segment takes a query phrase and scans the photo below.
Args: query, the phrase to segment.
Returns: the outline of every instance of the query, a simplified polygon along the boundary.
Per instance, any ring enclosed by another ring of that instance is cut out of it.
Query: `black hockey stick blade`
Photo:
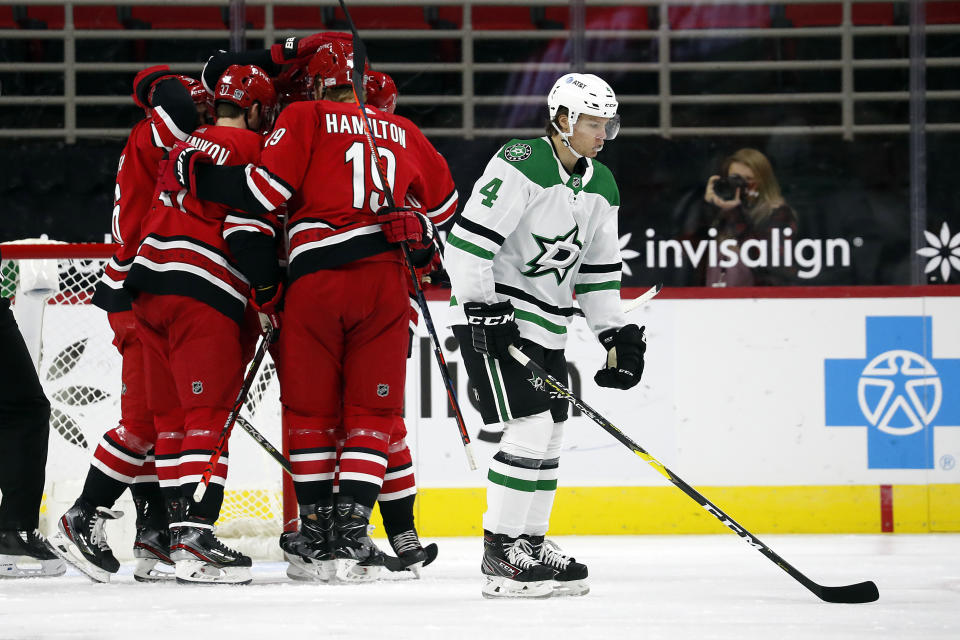
[[[879,600],[879,592],[875,583],[871,581],[866,581],[860,583],[837,587],[822,586],[818,585],[811,589],[819,598],[826,602],[855,604],[873,602]]]
[[[384,565],[390,572],[399,572],[409,570],[413,563],[409,563],[398,557],[384,554]],[[438,554],[438,548],[436,543],[431,543],[423,547],[427,557],[423,561],[422,566],[427,566],[435,560]]]

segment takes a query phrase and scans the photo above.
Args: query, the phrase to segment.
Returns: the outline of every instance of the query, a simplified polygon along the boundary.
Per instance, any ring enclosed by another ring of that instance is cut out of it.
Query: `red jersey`
[[[226,238],[234,233],[257,233],[275,236],[275,230],[269,219],[231,211],[224,205],[198,200],[184,190],[176,194],[158,192],[150,213],[142,227],[142,239],[125,283],[125,288],[157,294],[176,294],[200,300],[237,321],[241,322],[251,285],[233,262]],[[187,142],[210,154],[218,164],[243,164],[259,162],[262,139],[259,134],[245,129],[217,126],[205,126],[197,129]]]
[[[186,140],[185,123],[177,123],[169,115],[161,103],[148,110],[148,115],[133,127],[120,157],[115,188],[111,227],[113,241],[120,244],[115,254],[107,264],[93,296],[92,303],[108,312],[125,311],[131,309],[129,294],[123,290],[123,284],[137,251],[141,238],[141,223],[152,207],[158,171],[158,164],[166,149],[172,147],[176,140]]]
[[[272,133],[265,138],[260,167],[247,167],[247,187],[266,210],[271,210],[288,199],[288,229],[289,281],[320,269],[327,269],[372,256],[398,261],[402,259],[398,247],[387,242],[377,221],[376,212],[387,205],[383,186],[363,132],[363,122],[356,104],[321,101],[291,103],[281,114]],[[447,163],[414,124],[403,117],[368,108],[366,112],[396,203],[416,203],[436,225],[444,222],[456,211],[457,193]]]

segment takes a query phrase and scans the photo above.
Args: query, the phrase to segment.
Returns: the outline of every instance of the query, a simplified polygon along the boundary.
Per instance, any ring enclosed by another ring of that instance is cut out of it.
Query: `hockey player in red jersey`
[[[406,208],[388,209],[351,88],[352,51],[336,41],[321,48],[308,66],[316,101],[293,103],[284,110],[264,145],[260,166],[214,167],[209,156],[193,148],[178,148],[168,166],[170,186],[183,185],[199,198],[217,201],[259,215],[288,201],[289,288],[286,295],[279,372],[301,522],[317,559],[339,558],[338,576],[359,567],[378,567],[382,556],[366,535],[369,516],[384,479],[390,435],[402,410],[409,313],[406,267],[397,244],[404,241],[426,262],[432,250],[432,224],[446,221],[456,209],[457,195],[447,164],[414,124],[404,118],[368,109],[366,114],[397,203],[411,195],[424,205],[425,216]],[[339,432],[346,438],[339,459],[339,491],[335,501],[332,490]]]
[[[129,485],[135,502],[137,518],[134,554],[138,561],[134,573],[136,580],[149,581],[172,577],[172,572],[160,572],[154,567],[159,563],[171,565],[166,519],[153,462],[153,448],[156,438],[153,414],[148,410],[142,359],[142,348],[136,333],[129,295],[121,288],[139,245],[141,223],[152,205],[157,176],[157,165],[163,153],[178,140],[183,140],[207,117],[209,97],[198,80],[173,73],[164,65],[142,70],[134,80],[133,102],[145,110],[147,116],[133,127],[119,160],[112,220],[113,240],[120,246],[106,267],[91,302],[105,311],[114,335],[114,343],[122,357],[121,419],[118,426],[106,432],[96,449],[81,493],[73,506],[59,519],[60,534],[54,538],[55,548],[68,560],[95,581],[105,582],[120,567],[104,537],[103,521],[123,515],[111,507]]]
[[[202,203],[182,190],[166,191],[159,187],[153,210],[144,224],[141,242],[123,287],[134,293],[133,308],[143,348],[150,406],[161,415],[157,426],[156,465],[161,488],[167,501],[173,559],[177,581],[238,584],[250,582],[250,558],[223,545],[216,537],[212,526],[219,516],[228,464],[228,452],[222,453],[203,500],[195,504],[189,499],[213,451],[243,378],[244,344],[252,345],[255,336],[246,335],[244,321],[247,298],[265,321],[277,326],[276,306],[282,287],[276,256],[274,225],[265,217],[254,218],[213,203]],[[206,150],[218,163],[243,165],[260,161],[261,132],[270,128],[276,97],[271,80],[256,66],[230,66],[215,87],[216,126],[200,127],[190,138],[190,143]]]

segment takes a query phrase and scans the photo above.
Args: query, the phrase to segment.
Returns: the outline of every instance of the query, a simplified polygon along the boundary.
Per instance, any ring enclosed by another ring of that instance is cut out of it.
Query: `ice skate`
[[[154,582],[171,581],[175,579],[174,562],[170,556],[170,536],[168,530],[161,530],[145,527],[137,527],[133,550],[136,561],[134,572],[134,579],[140,582]]]
[[[533,556],[530,541],[524,538],[512,538],[504,534],[494,534],[485,530],[484,535],[484,553],[481,568],[485,578],[482,595],[487,598],[546,598],[551,596],[553,591],[552,580],[556,571]]]
[[[420,541],[416,529],[411,529],[389,537],[391,547],[396,555],[395,559],[389,557],[385,558],[385,565],[389,571],[400,571],[409,570],[419,579],[422,567],[429,565],[436,558],[438,549],[436,544],[432,543],[424,548]]]
[[[557,544],[543,536],[525,536],[529,539],[532,550],[532,555],[540,560],[540,562],[557,571],[553,578],[554,596],[580,596],[589,593],[589,586],[586,581],[588,574],[587,566],[578,562],[572,557],[566,555]]]
[[[177,541],[172,550],[171,558],[175,563],[175,573],[178,584],[249,584],[252,580],[251,568],[252,563],[249,557],[224,545],[215,535],[212,525],[190,522],[178,528]]]
[[[75,503],[60,519],[58,525],[59,533],[50,540],[56,553],[94,581],[104,583],[109,582],[110,575],[117,572],[120,565],[107,542],[104,526],[107,520],[122,518],[123,512],[100,507],[94,507],[85,501],[78,499]]]
[[[333,505],[315,505],[312,511],[318,516],[315,520],[302,515],[299,531],[282,533],[280,540],[280,545],[288,562],[287,577],[299,581],[319,581],[328,582],[336,578],[337,562],[329,547],[334,535],[333,526]]]
[[[0,530],[0,578],[17,578],[62,576],[66,571],[66,563],[55,554],[49,542],[36,530]]]
[[[384,563],[384,555],[369,537],[368,530],[371,509],[356,503],[350,498],[339,497],[337,501],[334,517],[335,535],[332,547],[334,555],[337,559],[337,579],[348,582],[369,582],[377,578]]]

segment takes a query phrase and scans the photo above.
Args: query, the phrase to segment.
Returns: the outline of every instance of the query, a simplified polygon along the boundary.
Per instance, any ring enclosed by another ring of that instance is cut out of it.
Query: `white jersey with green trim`
[[[452,282],[451,325],[467,323],[461,305],[465,302],[495,303],[506,300],[512,301],[521,336],[551,349],[563,348],[572,318],[574,293],[594,334],[627,324],[620,302],[621,262],[618,231],[619,192],[611,171],[601,163],[583,158],[571,174],[563,167],[548,137],[528,140],[511,140],[490,160],[481,178],[477,181],[461,215],[449,233],[444,263]]]

